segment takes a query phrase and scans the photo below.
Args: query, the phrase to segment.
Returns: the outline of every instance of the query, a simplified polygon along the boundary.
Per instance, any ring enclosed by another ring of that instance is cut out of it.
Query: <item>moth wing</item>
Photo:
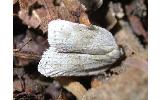
[[[66,53],[57,53],[53,47],[50,47],[47,51],[46,50],[42,56],[42,58],[39,63],[38,67],[38,71],[42,74],[46,76],[54,77],[57,76],[77,76],[94,75],[100,73],[108,69],[111,64],[116,61],[117,58],[114,58],[111,53],[107,55],[94,55],[84,54]],[[116,51],[115,51],[116,53],[118,52]],[[117,55],[116,57],[118,57]]]

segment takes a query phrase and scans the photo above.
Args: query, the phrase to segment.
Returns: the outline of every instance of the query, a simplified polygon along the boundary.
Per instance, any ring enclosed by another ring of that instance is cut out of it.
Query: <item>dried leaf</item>
[[[138,39],[133,33],[130,27],[127,22],[121,21],[119,22],[122,28],[122,29],[115,34],[115,36],[117,43],[123,47],[126,55],[128,57],[133,55],[137,55],[138,56],[142,59],[143,59],[147,60],[147,51],[141,44]]]
[[[103,0],[79,0],[84,7],[85,10],[90,11],[95,11],[101,7],[103,3]]]
[[[83,96],[82,100],[147,100],[147,81],[148,75],[147,77],[147,72],[145,72],[141,70],[134,67],[129,67],[126,71],[117,76],[115,76],[106,81],[103,84],[96,88],[92,88]]]
[[[148,38],[148,34],[145,30],[142,24],[142,23],[138,17],[134,16],[129,16],[130,23],[134,32],[139,36],[143,36],[147,43]]]
[[[124,14],[121,3],[116,3],[110,2],[109,5],[109,11],[113,14],[111,15],[115,16],[120,19],[123,18]]]
[[[20,39],[19,35],[14,37],[14,42],[15,48],[13,49],[17,51],[14,51],[14,56],[16,57],[16,61],[15,65],[19,66],[23,66],[28,64],[33,61],[38,61],[40,58],[40,54],[41,56],[43,52],[48,46],[46,38],[36,34],[34,34],[34,32],[27,30],[27,32],[22,39],[21,37]]]
[[[33,16],[29,16],[27,10],[22,10],[20,11],[19,12],[19,18],[23,20],[23,24],[24,23],[28,25],[28,27],[36,28],[41,24],[41,20],[37,18],[36,14],[33,14]]]
[[[56,77],[55,80],[57,80],[64,88],[70,92],[75,96],[76,96],[77,100],[81,100],[81,99],[86,92],[87,91],[83,85],[79,82],[78,83],[77,79],[74,78],[76,77]]]
[[[20,9],[22,10],[27,9],[25,10],[29,10],[29,7],[33,5],[37,0],[17,0],[19,1]]]
[[[49,22],[50,21],[56,19],[62,19],[74,22],[79,22],[79,19],[80,13],[84,13],[84,11],[81,7],[80,2],[79,2],[76,0],[65,0],[58,6],[54,5],[54,4],[53,0],[44,0],[34,1],[36,0],[29,2],[21,0],[21,5],[24,5],[20,8],[23,10],[21,10],[19,15],[22,20],[29,26],[34,28],[38,28],[39,25],[39,30],[40,28],[43,32],[43,33],[47,32],[47,25]],[[36,1],[42,7],[35,9],[34,7],[32,10],[32,14],[30,17],[29,12],[30,8],[35,4]],[[73,15],[74,11],[75,13],[79,13],[79,16],[74,14]]]

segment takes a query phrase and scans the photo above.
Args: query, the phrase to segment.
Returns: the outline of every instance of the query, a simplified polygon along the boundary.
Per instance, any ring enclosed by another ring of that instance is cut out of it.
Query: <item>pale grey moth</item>
[[[38,66],[38,71],[42,74],[48,77],[63,76],[79,76],[92,75],[96,75],[102,73],[108,69],[109,69],[112,64],[121,56],[121,51],[115,41],[115,40],[110,32],[105,29],[95,25],[89,26],[82,24],[75,23],[63,20],[58,19],[51,21],[48,25],[48,41],[50,46],[43,54]]]

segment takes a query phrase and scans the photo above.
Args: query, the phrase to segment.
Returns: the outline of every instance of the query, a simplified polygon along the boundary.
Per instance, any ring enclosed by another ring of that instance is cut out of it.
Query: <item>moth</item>
[[[121,54],[121,50],[116,43],[115,39],[114,38],[110,32],[105,29],[95,25],[87,26],[83,24],[75,23],[59,19],[51,21],[48,25],[48,40],[50,47],[44,52],[40,61],[38,65],[38,70],[39,72],[47,77],[66,76],[77,76],[96,75],[102,73],[108,69],[109,69],[112,64],[118,59],[120,58]]]

